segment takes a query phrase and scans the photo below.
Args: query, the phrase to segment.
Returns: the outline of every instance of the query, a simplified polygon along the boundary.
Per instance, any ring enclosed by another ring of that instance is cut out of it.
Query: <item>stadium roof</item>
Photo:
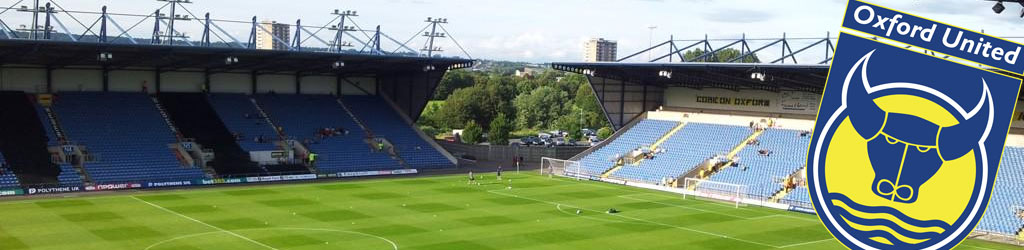
[[[297,72],[313,75],[317,74],[372,75],[397,72],[424,71],[428,65],[433,69],[440,70],[470,67],[473,61],[469,59],[435,57],[431,58],[414,56],[319,52],[315,51],[263,50],[240,48],[175,46],[144,44],[120,44],[39,40],[0,39],[0,64],[41,65],[54,68],[93,67],[106,66],[110,70],[136,68],[155,68],[165,71],[209,70],[213,73],[236,71],[242,71],[262,73]],[[112,59],[106,62],[98,61],[98,55],[104,52],[111,53]],[[225,63],[228,57],[237,58],[237,63]],[[335,68],[335,62],[344,62],[344,67]]]
[[[696,88],[712,87],[738,90],[743,89],[756,89],[773,91],[788,90],[815,92],[820,93],[825,83],[829,65],[819,64],[808,65],[792,64],[727,63],[695,62],[665,63],[630,63],[608,62],[576,63],[560,63],[552,63],[552,67],[556,69],[599,77],[627,81],[640,84],[663,86],[680,86]]]

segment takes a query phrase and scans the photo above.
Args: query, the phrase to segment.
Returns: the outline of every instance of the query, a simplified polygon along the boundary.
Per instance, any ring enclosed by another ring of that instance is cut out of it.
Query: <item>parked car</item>
[[[563,137],[558,137],[560,138],[554,138],[553,140],[553,144],[556,146],[564,146],[567,144],[567,140]]]
[[[552,134],[544,133],[538,133],[538,135],[537,137],[543,140],[549,139],[553,137]]]
[[[521,139],[521,143],[525,145],[542,145],[543,143],[540,138],[531,136],[530,137],[526,137]]]
[[[585,136],[594,136],[596,135],[596,131],[586,128],[582,129],[581,128],[581,133]]]
[[[539,145],[544,145],[550,147],[551,147],[555,146],[555,142],[554,139],[550,138],[546,138],[548,139],[542,139],[542,144]]]
[[[555,137],[564,137],[568,135],[569,133],[565,131],[559,130],[553,130],[548,132]]]

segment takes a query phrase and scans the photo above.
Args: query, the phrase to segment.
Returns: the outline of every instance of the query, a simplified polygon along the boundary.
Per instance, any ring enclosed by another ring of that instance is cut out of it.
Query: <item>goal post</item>
[[[742,205],[742,201],[746,198],[747,186],[743,185],[723,182],[719,182],[694,178],[685,178],[682,188],[686,189],[682,192],[685,200],[688,195],[725,201],[734,203],[737,208]]]
[[[585,174],[581,164],[577,161],[564,160],[546,157],[542,157],[540,172],[543,175],[555,176],[570,177],[574,178],[578,180],[587,175]]]

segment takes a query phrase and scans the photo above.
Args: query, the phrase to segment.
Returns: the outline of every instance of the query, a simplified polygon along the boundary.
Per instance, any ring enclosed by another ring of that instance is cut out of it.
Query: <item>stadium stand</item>
[[[225,124],[210,103],[209,98],[203,93],[160,93],[158,98],[180,133],[186,138],[192,138],[203,147],[212,149],[215,154],[215,158],[210,164],[219,176],[242,176],[265,175],[271,173],[308,173],[309,169],[298,164],[284,164],[261,166],[251,160],[249,153],[240,146],[239,142]],[[251,138],[243,137],[241,141],[252,142]],[[277,147],[264,147],[268,150],[273,150]],[[244,113],[234,114],[244,118]],[[274,145],[270,141],[261,144]],[[268,134],[272,138],[276,138]]]
[[[393,144],[397,152],[411,168],[424,169],[454,167],[454,164],[418,135],[412,126],[405,122],[399,115],[387,102],[379,97],[371,96],[343,96],[342,101],[351,108],[353,113],[372,131],[375,136],[386,138]]]
[[[51,163],[51,158],[47,146],[47,138],[44,126],[38,117],[32,99],[23,92],[14,92],[6,91],[0,93],[0,122],[0,144],[0,151],[4,154],[10,170],[16,174],[20,183],[24,186],[43,186],[56,184],[60,170],[56,165]]]
[[[240,134],[243,138],[237,142],[245,151],[265,151],[278,149],[274,142],[281,140],[271,125],[266,123],[265,119],[261,117],[248,95],[238,94],[211,94],[209,100],[214,109],[227,128],[231,132]],[[262,143],[256,143],[253,138],[261,136],[268,142]]]
[[[738,163],[747,168],[737,167],[729,167],[711,176],[711,180],[730,183],[743,183],[748,185],[747,193],[748,197],[769,197],[783,188],[778,181],[789,176],[802,167],[806,163],[807,150],[810,140],[810,136],[800,136],[801,131],[769,128],[757,138],[758,144],[745,147],[738,155]],[[761,155],[760,150],[771,151],[769,155]]]
[[[648,119],[637,122],[632,128],[625,131],[614,140],[609,142],[600,148],[592,151],[580,159],[583,171],[594,174],[604,173],[615,165],[614,159],[616,155],[623,154],[645,145],[651,145],[659,138],[667,133],[679,124],[679,122],[661,120]]]
[[[61,164],[59,165],[61,172],[58,176],[58,181],[61,186],[79,186],[83,185],[80,175],[75,171],[71,165],[65,164]]]
[[[0,188],[15,188],[20,187],[20,185],[15,174],[11,170],[7,168],[7,164],[4,158],[2,153],[0,153]]]
[[[1016,235],[1024,226],[1024,220],[1020,216],[1021,209],[1024,209],[1024,193],[1019,192],[1024,189],[1024,148],[1007,146],[1003,152],[1002,161],[989,205],[984,216],[978,226],[979,230],[994,232],[1004,234]]]
[[[812,206],[809,194],[809,189],[805,186],[799,186],[790,191],[783,199],[783,203],[791,204],[795,205],[802,206],[809,208]]]
[[[305,144],[311,151],[319,155],[316,166],[319,173],[328,173],[373,170],[402,169],[401,165],[385,153],[373,151],[369,144],[365,143],[365,132],[348,116],[334,97],[327,95],[299,95],[265,94],[254,96],[258,103],[277,126],[282,127],[285,135]],[[315,136],[322,128],[340,128],[350,131],[347,135],[321,137]]]
[[[92,93],[70,92],[60,94],[54,108],[68,138],[88,147],[96,161],[83,164],[95,183],[116,183],[134,181],[177,181],[204,178],[205,174],[197,167],[183,167],[168,145],[177,141],[152,101],[148,96],[140,93]]]
[[[37,116],[41,123],[44,128],[45,133],[47,137],[47,146],[58,146],[59,142],[59,138],[56,133],[53,126],[49,121],[48,116],[44,108],[37,104],[35,107],[37,112]]]
[[[717,154],[725,154],[742,142],[752,132],[748,127],[702,123],[690,122],[683,129],[668,139],[661,147],[666,152],[656,155],[653,159],[642,162],[639,166],[631,167],[625,167],[612,175],[620,178],[658,183],[665,177],[676,178]]]

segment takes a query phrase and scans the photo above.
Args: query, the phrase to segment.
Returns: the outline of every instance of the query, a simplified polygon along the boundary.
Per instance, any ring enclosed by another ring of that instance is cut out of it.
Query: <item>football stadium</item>
[[[838,36],[810,37],[672,39],[612,60],[555,62],[487,76],[497,62],[473,59],[452,36],[447,18],[429,18],[413,39],[425,43],[422,49],[380,27],[358,27],[356,11],[333,10],[326,25],[212,18],[188,0],[154,1],[154,13],[118,13],[98,4],[89,10],[64,9],[59,1],[5,1],[0,20],[0,249],[671,249],[848,249],[829,232],[815,213],[807,183],[808,150]],[[1014,114],[989,205],[977,227],[957,249],[1024,249],[1024,113]],[[914,222],[874,223],[869,218],[863,226],[886,234],[877,241],[921,242],[934,233]],[[561,105],[554,116],[528,107]],[[882,110],[900,110],[897,102],[875,101]],[[543,106],[546,90],[562,91]],[[455,49],[446,55],[436,42]],[[224,30],[246,30],[248,37]],[[455,86],[460,79],[469,79],[469,85]]]

